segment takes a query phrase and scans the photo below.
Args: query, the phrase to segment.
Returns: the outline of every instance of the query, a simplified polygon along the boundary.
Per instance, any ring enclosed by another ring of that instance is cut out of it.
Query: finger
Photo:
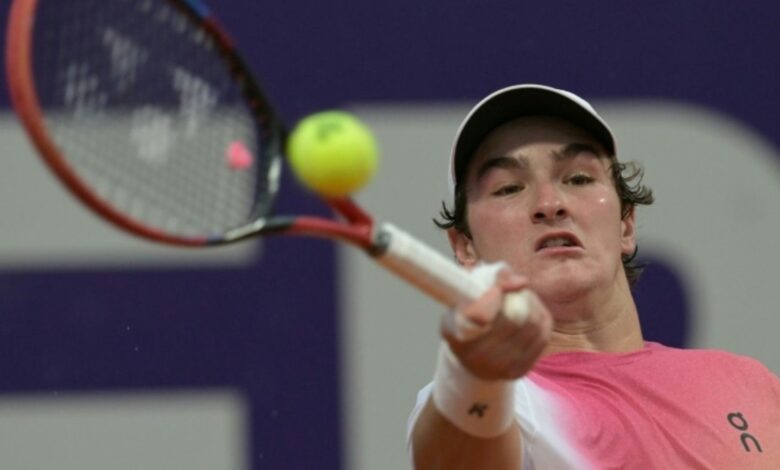
[[[478,301],[466,307],[462,310],[456,310],[447,314],[442,322],[442,333],[445,337],[449,337],[455,342],[467,342],[489,333],[490,337],[488,343],[492,343],[504,341],[513,336],[521,329],[530,337],[540,330],[533,325],[526,329],[522,329],[528,317],[530,303],[529,290],[518,293],[513,293],[514,299],[489,296],[485,297],[484,301]],[[519,309],[513,313],[507,310],[507,300],[514,300]],[[540,315],[536,314],[535,318],[537,322]]]
[[[490,328],[490,324],[479,324],[466,318],[459,310],[447,311],[442,320],[441,329],[442,336],[450,343],[457,342],[467,342],[477,338],[487,333]]]
[[[548,331],[546,318],[540,318],[538,322],[528,324],[520,328],[514,328],[511,336],[504,341],[497,352],[499,356],[507,359],[500,368],[502,379],[515,379],[524,375],[532,368],[543,352],[549,342],[550,335]]]
[[[442,322],[442,333],[444,337],[459,342],[467,342],[485,334],[491,329],[492,325],[500,310],[501,300],[501,291],[497,288],[491,288],[477,300],[447,313]]]
[[[493,322],[500,311],[502,304],[503,293],[499,287],[495,286],[486,290],[479,298],[472,302],[467,304],[456,310],[468,320],[480,325],[487,325]]]
[[[496,278],[496,284],[505,292],[517,291],[526,288],[530,282],[528,278],[520,275],[512,271],[508,268],[503,268],[498,274]]]

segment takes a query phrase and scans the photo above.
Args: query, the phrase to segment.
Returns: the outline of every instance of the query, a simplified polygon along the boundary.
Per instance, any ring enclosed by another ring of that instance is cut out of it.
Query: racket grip
[[[404,231],[388,223],[380,225],[375,235],[375,245],[378,249],[374,255],[378,263],[419,288],[433,298],[451,309],[463,303],[474,301],[493,285],[498,268],[489,276],[475,276],[443,255]],[[520,291],[506,295],[502,311],[505,316],[519,324],[524,323],[528,315],[529,300],[527,291]]]

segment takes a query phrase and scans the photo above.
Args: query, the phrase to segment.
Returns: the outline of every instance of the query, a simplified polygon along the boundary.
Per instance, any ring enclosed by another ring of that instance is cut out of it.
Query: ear
[[[636,231],[635,210],[632,206],[628,215],[621,220],[621,253],[624,255],[629,255],[633,254],[636,248]]]
[[[472,239],[465,234],[453,228],[449,228],[447,233],[451,247],[459,264],[467,268],[473,268],[479,261],[479,257],[474,246]]]

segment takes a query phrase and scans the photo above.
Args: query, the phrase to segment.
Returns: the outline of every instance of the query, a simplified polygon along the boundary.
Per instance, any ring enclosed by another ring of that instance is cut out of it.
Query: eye
[[[586,185],[595,181],[595,179],[589,175],[584,173],[577,173],[567,178],[566,182],[573,185],[577,186],[581,186]]]
[[[518,192],[522,190],[522,186],[517,184],[508,184],[510,185],[505,185],[501,187],[497,190],[491,193],[494,196],[505,196],[513,194]]]

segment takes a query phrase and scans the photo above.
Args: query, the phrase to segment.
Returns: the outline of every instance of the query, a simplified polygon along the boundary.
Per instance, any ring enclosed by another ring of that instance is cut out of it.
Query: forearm
[[[500,271],[495,289],[489,289],[480,299],[454,310],[442,325],[443,342],[439,352],[431,394],[416,419],[411,434],[413,461],[417,470],[429,470],[520,469],[524,458],[521,431],[516,417],[515,400],[515,381],[527,373],[538,358],[547,342],[552,326],[551,316],[535,295],[529,290],[529,316],[521,321],[501,315],[504,294],[526,288],[527,280],[512,276],[510,271]],[[487,329],[477,337],[465,338],[459,335],[457,325],[466,324],[488,325]]]
[[[487,439],[475,437],[464,432],[455,426],[437,410],[430,398],[418,417],[412,432],[412,447],[415,470],[471,470],[480,468],[517,470],[521,467],[522,457],[521,432],[517,423],[512,424],[506,432],[494,438]]]

